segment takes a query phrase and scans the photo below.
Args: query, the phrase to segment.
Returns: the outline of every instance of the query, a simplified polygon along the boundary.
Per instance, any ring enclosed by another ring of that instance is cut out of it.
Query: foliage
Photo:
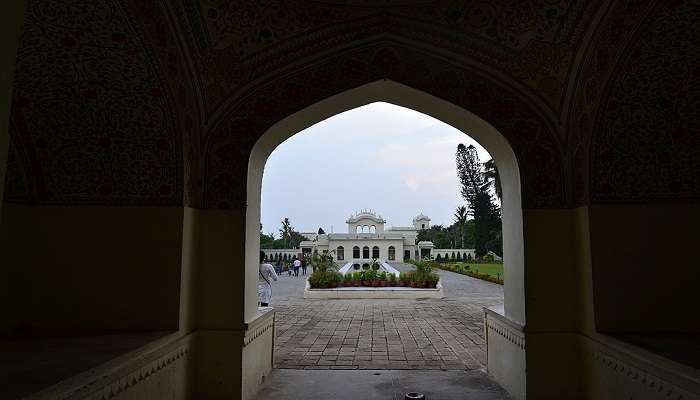
[[[340,283],[342,279],[342,275],[335,270],[317,271],[315,270],[309,277],[309,284],[311,288],[321,288],[336,287]]]
[[[415,287],[435,287],[435,286],[439,280],[439,275],[433,272],[433,269],[439,265],[436,261],[419,261],[411,260],[410,263],[416,266],[416,271],[411,271],[405,275],[405,279]]]
[[[338,266],[331,253],[321,253],[323,254],[315,253],[311,256],[310,262],[313,267],[314,271],[319,271],[323,272],[330,271],[337,271]]]
[[[484,174],[476,149],[473,145],[467,146],[459,144],[457,149],[456,158],[457,170],[461,185],[461,192],[462,196],[469,206],[471,214],[474,218],[475,226],[475,248],[477,257],[482,257],[491,249],[487,246],[498,247],[499,240],[494,240],[497,236],[497,232],[501,230],[500,210],[493,200],[489,188],[489,184]],[[500,247],[493,250],[498,254],[502,254]]]
[[[475,264],[471,266],[464,263],[444,263],[437,266],[437,268],[488,281],[502,285],[504,282],[502,264]]]
[[[269,235],[262,232],[260,232],[260,248],[263,249],[272,249],[274,245],[275,240],[273,235],[271,234]]]
[[[283,249],[298,248],[301,241],[306,240],[306,238],[294,229],[289,219],[285,217],[281,222],[281,227],[279,230],[280,237],[276,239],[274,233],[266,234],[262,233],[262,226],[261,224],[260,243],[260,249]]]
[[[435,248],[474,248],[474,232],[475,228],[473,219],[464,221],[463,225],[459,222],[455,221],[453,225],[446,227],[438,224],[434,225],[427,229],[423,229],[418,231],[417,241],[430,241],[434,243]]]
[[[484,169],[483,173],[487,187],[493,189],[497,197],[500,201],[502,198],[502,190],[500,176],[494,160],[491,159],[483,163]]]
[[[309,278],[309,283],[312,288],[316,288],[335,287],[343,281],[343,275],[336,271],[338,267],[332,255],[330,254],[319,254],[317,253],[311,256],[310,262],[313,267],[313,272]]]

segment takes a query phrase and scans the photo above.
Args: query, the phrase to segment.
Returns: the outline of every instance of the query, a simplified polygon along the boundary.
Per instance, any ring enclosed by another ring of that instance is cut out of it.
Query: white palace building
[[[420,259],[435,257],[439,254],[443,258],[460,252],[460,259],[466,259],[468,255],[474,256],[474,249],[435,249],[431,241],[417,241],[418,230],[430,228],[430,218],[421,213],[413,219],[411,226],[385,228],[386,221],[380,216],[369,210],[363,210],[349,217],[346,222],[348,229],[347,233],[303,233],[307,240],[300,242],[300,249],[275,249],[265,250],[271,258],[276,259],[283,255],[289,257],[300,254],[310,254],[314,252],[333,254],[338,263],[368,264],[374,259],[383,262],[401,261],[408,259]]]

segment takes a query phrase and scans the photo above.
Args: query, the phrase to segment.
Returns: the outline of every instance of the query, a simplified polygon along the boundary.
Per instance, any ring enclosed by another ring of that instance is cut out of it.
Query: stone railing
[[[189,398],[188,385],[189,379],[188,370],[191,359],[191,335],[185,336],[174,333],[100,366],[75,376],[29,397],[27,399],[77,400],[82,399],[96,400],[111,399],[153,398],[184,399]]]
[[[700,373],[695,369],[682,365],[606,335],[596,335],[592,338],[583,337],[583,357],[591,371],[591,377],[588,383],[589,397],[604,400],[608,399],[635,398],[654,400],[700,400]]]
[[[242,360],[243,364],[242,387],[242,395],[243,399],[253,399],[265,376],[269,375],[272,369],[274,360],[274,345],[275,335],[274,331],[275,313],[272,308],[260,308],[258,316],[252,321],[246,324],[245,333],[243,337],[243,345]]]
[[[524,399],[526,386],[525,378],[526,340],[523,327],[504,316],[501,310],[484,308],[484,326],[487,345],[487,366],[489,374],[516,399]]]

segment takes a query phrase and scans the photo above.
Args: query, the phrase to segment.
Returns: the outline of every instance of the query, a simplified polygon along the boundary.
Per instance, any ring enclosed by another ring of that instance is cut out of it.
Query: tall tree
[[[493,201],[489,191],[476,148],[472,145],[466,146],[460,143],[457,148],[456,157],[457,170],[461,186],[461,192],[462,196],[469,206],[471,214],[474,218],[475,230],[475,250],[477,257],[483,257],[488,251],[488,243],[492,240],[500,222],[500,213]]]
[[[465,227],[467,220],[468,214],[466,206],[459,206],[456,210],[454,216],[455,220],[455,224],[458,229],[458,243],[457,247],[462,249],[464,245]]]
[[[484,163],[484,170],[483,174],[486,182],[487,187],[493,188],[494,191],[499,201],[502,200],[502,192],[500,176],[494,160],[490,159]]]
[[[285,248],[289,248],[289,244],[291,241],[291,239],[293,228],[290,221],[288,217],[286,217],[281,221],[282,225],[282,226],[279,231],[280,233],[281,238],[284,244]]]

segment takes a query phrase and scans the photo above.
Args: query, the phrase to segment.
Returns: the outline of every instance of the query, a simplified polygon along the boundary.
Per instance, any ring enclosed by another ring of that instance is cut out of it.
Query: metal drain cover
[[[410,392],[406,394],[404,399],[407,400],[425,400],[425,398],[424,394],[416,392]]]

